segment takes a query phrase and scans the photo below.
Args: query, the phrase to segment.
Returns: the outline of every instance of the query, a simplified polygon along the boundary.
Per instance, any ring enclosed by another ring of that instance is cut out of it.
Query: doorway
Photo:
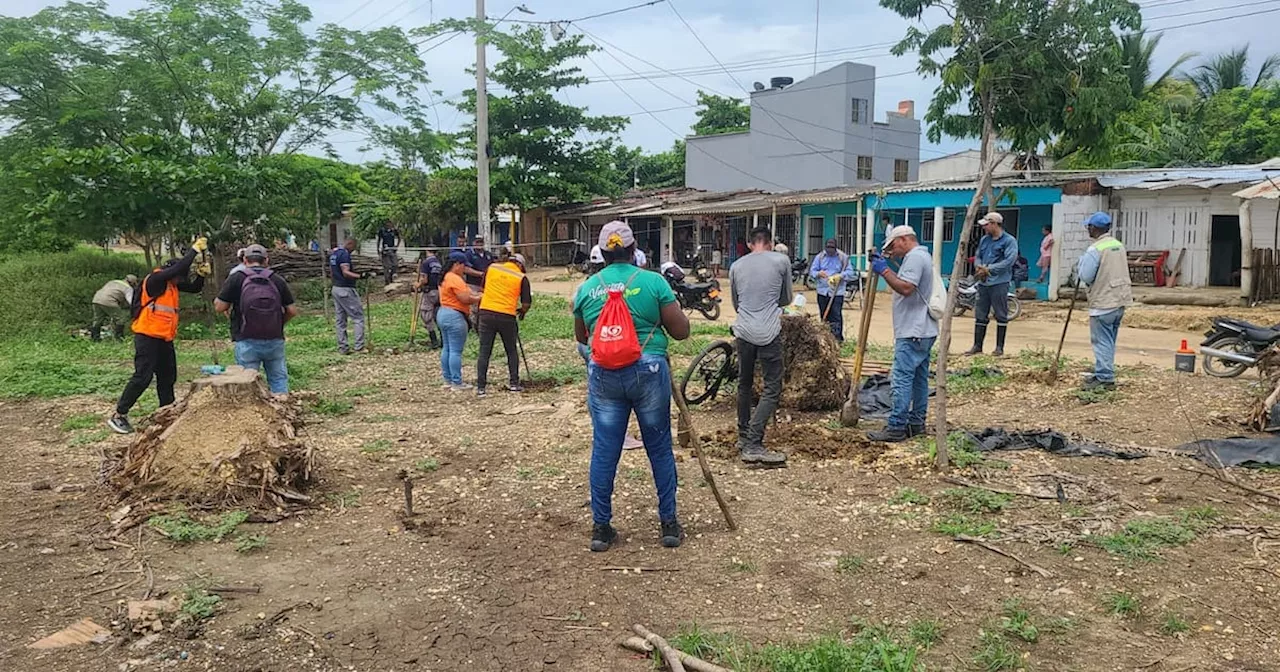
[[[1211,222],[1209,273],[1209,286],[1240,286],[1240,271],[1242,264],[1242,247],[1241,243],[1239,217],[1235,215],[1213,215]]]
[[[805,253],[810,258],[824,250],[824,234],[825,218],[821,216],[809,216],[806,221],[806,232],[807,236]]]

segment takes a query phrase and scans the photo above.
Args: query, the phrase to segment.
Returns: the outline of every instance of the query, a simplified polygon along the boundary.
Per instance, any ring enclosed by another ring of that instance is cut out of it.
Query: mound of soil
[[[847,376],[840,360],[839,344],[826,326],[808,316],[783,315],[781,336],[784,355],[784,384],[781,401],[781,407],[802,411],[822,411],[839,409],[845,400],[848,388]],[[762,388],[761,370],[758,366],[754,389],[758,395]]]
[[[273,399],[255,371],[232,366],[223,374],[194,380],[189,393],[179,401],[154,413],[151,423],[118,458],[110,471],[109,481],[126,501],[176,500],[217,506],[228,502],[284,505],[289,502],[310,501],[301,491],[311,479],[316,462],[313,453],[297,436],[301,425],[297,407]]]

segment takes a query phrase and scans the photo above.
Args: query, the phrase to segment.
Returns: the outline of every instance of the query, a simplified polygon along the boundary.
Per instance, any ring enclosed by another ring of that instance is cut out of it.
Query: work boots
[[[962,354],[971,356],[981,354],[983,349],[987,327],[986,325],[975,325],[974,338],[974,345],[968,350]]]
[[[97,342],[101,341],[101,334],[102,330],[100,326],[95,326],[90,328],[90,336],[92,341]]]
[[[1004,349],[1007,332],[1007,326],[997,325],[996,336],[996,348],[994,352],[994,356],[999,357],[1004,357]]]
[[[434,350],[441,348],[441,344],[439,336],[435,330],[431,330],[428,332],[430,343],[430,348]]]

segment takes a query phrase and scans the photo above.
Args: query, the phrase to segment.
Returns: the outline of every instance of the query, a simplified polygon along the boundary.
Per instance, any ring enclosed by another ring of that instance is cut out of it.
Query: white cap
[[[604,258],[600,246],[596,244],[592,249],[589,255],[589,261],[592,263],[604,263]]]
[[[979,224],[994,223],[1003,226],[1003,216],[997,212],[993,212],[989,212],[979,220]]]
[[[892,228],[887,232],[883,247],[888,248],[891,243],[895,240],[907,236],[916,236],[915,232],[910,226],[904,225],[899,225]]]

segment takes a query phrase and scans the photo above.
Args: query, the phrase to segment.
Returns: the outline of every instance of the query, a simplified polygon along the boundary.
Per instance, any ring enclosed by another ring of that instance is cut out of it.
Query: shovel
[[[1074,287],[1068,311],[1056,353],[1048,375],[1048,383],[1052,385],[1056,382],[1059,371],[1059,364],[1067,333],[1076,302],[1080,286],[1080,280],[1078,277]]]
[[[870,327],[877,291],[875,279],[868,273],[865,304],[861,318],[855,352],[854,365],[847,398],[841,409],[840,418],[841,424],[848,427],[856,427],[860,419],[860,407],[858,401],[858,391],[861,385],[861,377]]]

